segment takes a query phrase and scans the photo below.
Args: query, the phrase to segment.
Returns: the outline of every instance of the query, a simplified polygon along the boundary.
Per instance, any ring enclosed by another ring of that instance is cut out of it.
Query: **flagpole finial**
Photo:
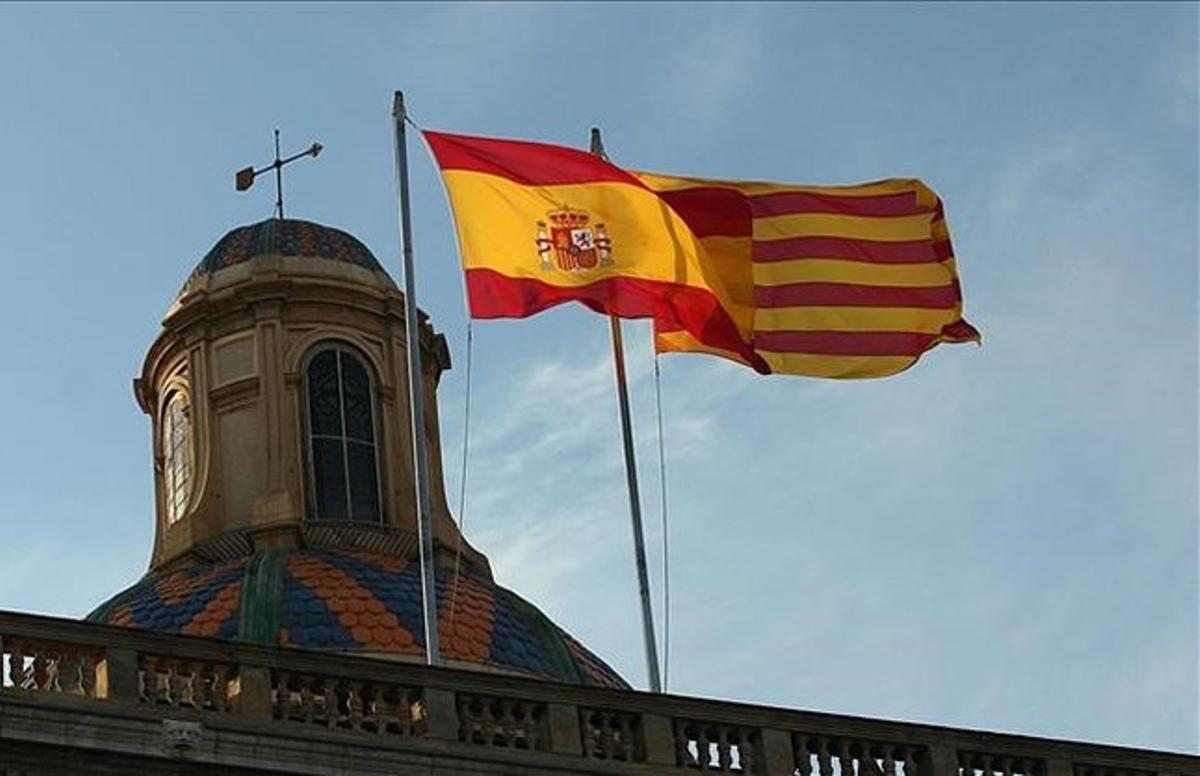
[[[393,97],[393,105],[392,114],[394,118],[402,120],[406,119],[406,110],[402,91],[396,90]]]
[[[590,149],[591,153],[607,160],[607,156],[604,149],[601,135],[601,131],[599,127],[592,127],[590,131]]]

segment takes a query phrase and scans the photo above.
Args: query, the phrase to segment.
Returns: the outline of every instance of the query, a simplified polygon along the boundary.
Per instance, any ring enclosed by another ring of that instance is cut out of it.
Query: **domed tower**
[[[138,403],[151,420],[156,500],[155,539],[149,570],[141,580],[97,608],[88,619],[133,628],[421,662],[423,658],[423,632],[407,372],[404,296],[369,250],[346,232],[306,221],[272,219],[230,231],[202,259],[170,307],[133,387]],[[446,342],[422,315],[420,343],[431,478],[440,647],[444,664],[583,684],[627,687],[617,674],[529,603],[494,582],[487,559],[463,540],[449,513],[442,480],[436,390],[441,373],[451,366]]]

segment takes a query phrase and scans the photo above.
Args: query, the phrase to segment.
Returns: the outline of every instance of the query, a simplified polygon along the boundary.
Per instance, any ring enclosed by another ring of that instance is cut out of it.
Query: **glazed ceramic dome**
[[[152,631],[420,661],[424,655],[419,565],[393,556],[356,549],[270,550],[216,564],[201,564],[179,571],[149,575],[103,604],[87,617],[92,621]],[[439,646],[446,664],[525,675],[567,683],[624,688],[628,685],[607,665],[526,601],[481,575],[463,571],[455,589],[451,572],[442,570],[438,578]]]
[[[211,274],[221,269],[247,261],[257,256],[276,255],[287,257],[310,257],[351,264],[370,270],[382,272],[383,268],[368,248],[355,237],[338,229],[304,220],[271,218],[257,223],[235,228],[222,237],[197,265],[193,274]]]

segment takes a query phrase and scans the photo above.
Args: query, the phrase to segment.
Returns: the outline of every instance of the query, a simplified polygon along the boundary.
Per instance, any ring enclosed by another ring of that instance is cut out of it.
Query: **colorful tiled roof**
[[[391,653],[421,657],[424,652],[419,566],[396,557],[361,550],[329,549],[301,551],[276,550],[166,574],[149,575],[103,604],[88,616],[88,620],[158,632],[209,637],[338,652]],[[452,597],[452,580],[443,575],[437,579],[440,648],[444,658],[568,683],[624,688],[629,686],[611,668],[526,601],[488,579],[463,572]]]
[[[193,274],[198,275],[210,274],[225,267],[247,261],[257,256],[269,255],[314,257],[353,264],[374,271],[383,271],[382,267],[367,247],[352,235],[334,228],[303,220],[273,218],[233,229],[220,239],[199,263]]]

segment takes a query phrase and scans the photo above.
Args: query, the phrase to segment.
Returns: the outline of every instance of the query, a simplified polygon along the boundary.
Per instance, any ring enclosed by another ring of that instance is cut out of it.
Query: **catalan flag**
[[[578,301],[601,313],[654,320],[657,350],[707,352],[726,357],[764,372],[840,378],[882,377],[904,370],[937,343],[979,340],[979,334],[962,317],[962,299],[941,201],[917,179],[898,179],[847,187],[815,187],[699,179],[624,170],[584,151],[544,144],[425,132],[441,169],[454,213],[464,265],[471,315],[478,318],[524,317],[565,301]]]
[[[838,378],[877,377],[894,374],[912,365],[922,353],[941,342],[979,341],[979,333],[962,318],[962,296],[941,200],[917,179],[895,179],[853,186],[819,187],[684,178],[650,173],[636,174],[687,222],[700,242],[706,260],[722,268],[732,293],[723,303],[749,328],[753,351],[764,359],[772,372]],[[669,331],[658,325],[656,339],[659,351],[710,351],[712,346],[680,329]]]

